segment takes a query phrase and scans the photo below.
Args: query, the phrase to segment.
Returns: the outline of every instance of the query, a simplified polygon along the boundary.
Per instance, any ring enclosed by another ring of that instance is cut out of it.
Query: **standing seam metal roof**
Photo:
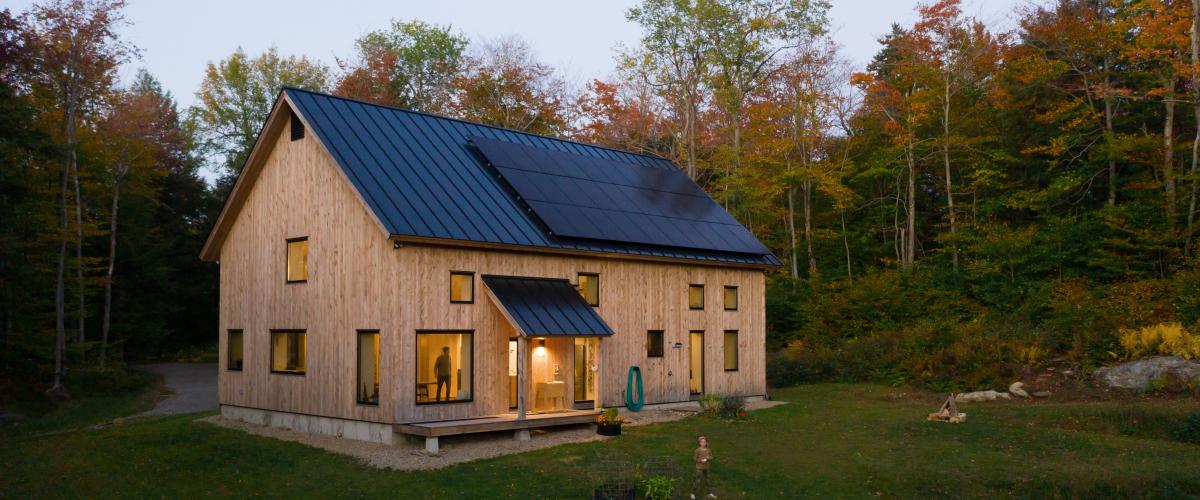
[[[284,91],[343,171],[376,216],[392,235],[613,253],[757,265],[780,265],[780,260],[771,254],[758,255],[557,237],[551,234],[484,164],[469,142],[475,136],[655,168],[678,169],[668,160],[483,125],[287,87]]]
[[[594,309],[583,298],[571,283],[564,279],[502,276],[485,275],[481,278],[524,335],[528,337],[551,336],[601,336],[614,335],[613,331]]]

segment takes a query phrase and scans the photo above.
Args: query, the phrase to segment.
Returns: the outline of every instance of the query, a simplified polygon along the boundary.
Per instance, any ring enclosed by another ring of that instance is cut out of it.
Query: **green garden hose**
[[[643,382],[641,372],[639,366],[630,366],[627,379],[626,400],[626,407],[631,411],[638,412],[643,408],[645,403],[644,398]],[[636,400],[633,396],[633,387],[635,374],[636,376],[636,385],[637,393]]]

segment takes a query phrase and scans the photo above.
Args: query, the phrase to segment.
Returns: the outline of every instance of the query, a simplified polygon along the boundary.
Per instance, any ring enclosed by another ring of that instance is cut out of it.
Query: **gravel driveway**
[[[163,377],[165,385],[173,391],[172,395],[162,401],[153,409],[141,414],[145,416],[171,415],[212,410],[218,409],[218,395],[217,384],[218,366],[214,363],[162,363],[135,366],[134,368],[154,373]]]

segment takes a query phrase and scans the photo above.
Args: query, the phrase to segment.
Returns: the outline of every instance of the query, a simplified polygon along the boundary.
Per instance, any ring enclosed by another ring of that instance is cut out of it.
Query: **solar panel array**
[[[682,172],[676,169],[655,168],[474,136],[471,140],[503,178],[552,232],[557,236],[753,254],[770,254],[769,250]]]

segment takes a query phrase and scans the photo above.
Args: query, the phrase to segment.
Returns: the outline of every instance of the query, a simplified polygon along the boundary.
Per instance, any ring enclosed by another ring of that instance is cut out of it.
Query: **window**
[[[452,271],[450,278],[450,299],[451,303],[474,303],[474,273],[468,272]]]
[[[287,239],[287,258],[286,283],[297,283],[306,282],[307,278],[307,256],[308,252],[307,237]]]
[[[725,371],[738,371],[739,359],[738,332],[735,330],[726,330],[724,333],[724,367]]]
[[[661,330],[649,330],[647,333],[647,357],[664,357],[664,332]]]
[[[306,370],[306,334],[304,330],[271,330],[271,372],[286,374],[304,374]]]
[[[738,288],[735,286],[724,286],[724,310],[738,310]]]
[[[592,306],[600,306],[600,292],[599,275],[595,273],[578,273],[578,283],[577,287],[587,303]]]
[[[704,309],[704,302],[705,290],[703,284],[693,284],[689,286],[689,308],[693,310],[700,310]]]
[[[417,335],[416,364],[416,403],[421,404],[471,401],[473,393],[473,332],[419,331]]]
[[[380,335],[377,330],[359,330],[357,336],[358,352],[356,398],[359,404],[378,405],[379,401],[379,349]]]
[[[293,112],[290,121],[290,140],[295,141],[303,138],[305,134],[305,129],[303,124],[299,118],[298,115]]]
[[[243,367],[243,331],[239,329],[230,329],[227,334],[227,370],[234,371],[242,371]]]

